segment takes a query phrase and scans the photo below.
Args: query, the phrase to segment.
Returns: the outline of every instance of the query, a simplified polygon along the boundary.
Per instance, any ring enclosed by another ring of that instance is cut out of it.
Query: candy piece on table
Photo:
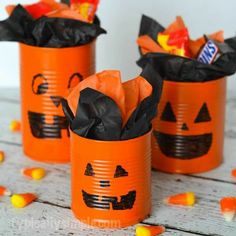
[[[220,200],[220,206],[221,212],[226,221],[228,222],[232,221],[233,217],[234,218],[236,211],[236,197],[225,197]]]
[[[203,63],[206,64],[212,64],[212,63],[216,57],[219,51],[218,47],[217,46],[212,40],[208,40],[204,46],[199,54],[198,58],[197,59],[198,61]]]
[[[19,132],[21,129],[21,123],[20,122],[16,120],[12,120],[9,127],[12,132]]]
[[[4,161],[5,157],[5,153],[2,151],[0,151],[0,163],[2,163]]]
[[[19,208],[23,208],[31,203],[38,198],[37,197],[35,194],[31,193],[23,193],[21,194],[13,194],[11,198],[11,202],[14,207]]]
[[[185,193],[181,193],[176,195],[170,196],[165,199],[164,198],[164,203],[174,205],[191,206],[193,206],[195,203],[195,194],[192,192],[187,192]]]
[[[0,196],[10,196],[11,195],[11,191],[6,188],[7,187],[1,186],[0,187]]]
[[[233,169],[231,172],[232,177],[236,179],[236,169]]]
[[[46,174],[46,173],[45,169],[36,167],[32,167],[34,168],[25,168],[21,170],[22,175],[23,175],[34,180],[39,180],[43,178]]]
[[[161,226],[137,226],[136,229],[136,236],[154,236],[159,235],[165,232],[165,227]]]

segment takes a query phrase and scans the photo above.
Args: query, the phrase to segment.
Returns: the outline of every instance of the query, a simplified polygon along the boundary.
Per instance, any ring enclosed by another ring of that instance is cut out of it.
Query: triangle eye
[[[176,118],[172,108],[170,102],[167,102],[166,106],[165,107],[161,116],[161,120],[166,121],[172,122],[176,122]]]
[[[194,123],[207,122],[211,121],[211,117],[206,103],[204,103],[201,108],[194,122]]]
[[[89,176],[94,176],[95,174],[93,170],[93,168],[91,164],[89,162],[86,167],[86,169],[84,175]]]
[[[128,176],[128,172],[120,165],[119,164],[116,168],[115,175],[114,173],[114,178],[125,177],[123,176]]]

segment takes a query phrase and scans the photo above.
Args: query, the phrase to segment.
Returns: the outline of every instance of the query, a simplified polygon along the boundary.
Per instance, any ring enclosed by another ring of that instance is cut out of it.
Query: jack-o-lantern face
[[[201,124],[207,122],[211,122],[212,119],[206,102],[204,102],[196,113],[194,120],[189,121],[187,120],[183,122],[179,125],[175,125],[181,130],[181,133],[186,132],[186,134],[182,135],[176,135],[162,132],[154,130],[154,135],[156,139],[162,153],[166,156],[172,158],[181,159],[185,160],[186,159],[192,159],[200,157],[207,154],[212,144],[213,135],[211,132],[207,133],[201,133],[197,135],[191,135],[191,128],[192,124],[188,124],[191,122],[193,125],[197,124]],[[161,114],[160,118],[160,122],[168,122],[164,124],[167,125],[173,123],[178,123],[178,117],[184,118],[180,111],[179,114],[175,114],[174,110],[172,107],[171,102],[167,102]]]
[[[61,106],[61,102],[62,96],[56,95],[52,95],[56,92],[55,84],[50,84],[47,79],[45,75],[41,74],[38,74],[33,77],[32,84],[32,92],[36,97],[33,99],[41,99],[42,106],[42,110],[46,112],[43,113],[34,111],[28,111],[28,116],[31,132],[34,137],[40,139],[50,138],[51,139],[57,139],[62,137],[61,130],[67,130],[67,136],[69,136],[69,132],[67,119],[63,116],[50,114],[56,109],[62,110]],[[74,87],[82,80],[82,76],[78,73],[74,73],[69,79],[68,84],[66,89],[70,89]]]
[[[136,199],[136,191],[134,190],[129,191],[126,195],[116,196],[107,196],[101,195],[101,196],[89,193],[84,190],[82,190],[82,192],[83,200],[87,207],[92,208],[107,210],[111,209],[114,210],[123,210],[132,209]],[[118,164],[114,170],[114,175],[111,177],[115,179],[120,178],[125,178],[129,176],[128,172],[123,166],[119,165]],[[94,176],[96,176],[96,170],[94,170],[92,164],[88,163],[85,170],[84,174],[87,178],[91,178],[91,182]],[[106,188],[110,188],[111,186],[110,180],[100,180],[100,188],[102,189]]]

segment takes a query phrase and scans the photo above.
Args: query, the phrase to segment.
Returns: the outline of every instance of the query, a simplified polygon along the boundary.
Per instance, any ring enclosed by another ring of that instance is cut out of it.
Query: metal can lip
[[[141,136],[131,139],[125,140],[106,141],[102,140],[98,140],[90,139],[80,136],[76,134],[71,131],[71,132],[75,138],[76,137],[77,137],[77,141],[79,140],[83,142],[94,144],[94,143],[104,145],[108,144],[113,145],[117,145],[121,144],[132,143],[130,142],[134,143],[142,141],[142,139],[144,139],[148,136],[153,132],[153,131],[152,127],[149,131]]]
[[[19,43],[20,46],[23,47],[28,48],[32,50],[38,50],[36,49],[43,51],[41,50],[50,51],[61,50],[59,51],[68,50],[72,50],[76,48],[85,48],[89,45],[95,44],[96,40],[95,38],[94,40],[86,44],[76,46],[66,47],[59,48],[47,47],[35,46],[23,43]]]
[[[190,84],[192,85],[197,84],[201,85],[209,83],[215,83],[213,82],[220,80],[225,79],[228,77],[226,76],[224,77],[220,77],[216,79],[204,81],[195,81],[197,82],[191,81],[179,81],[167,80],[169,79],[165,78],[164,82],[170,84],[168,85],[175,84]]]

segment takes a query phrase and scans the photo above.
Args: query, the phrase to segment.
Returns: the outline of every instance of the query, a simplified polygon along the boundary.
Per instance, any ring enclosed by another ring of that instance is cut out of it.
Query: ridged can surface
[[[23,44],[20,44],[20,66],[21,80],[20,84],[21,90],[21,106],[23,147],[24,153],[31,158],[38,161],[56,163],[64,163],[69,162],[70,158],[69,135],[68,123],[63,113],[61,103],[61,98],[68,95],[68,91],[80,82],[81,79],[95,73],[95,41],[89,44],[81,46],[68,48],[50,48],[36,47]]]
[[[151,132],[140,137],[125,141],[99,141],[83,138],[73,133],[71,136],[72,193],[72,211],[77,218],[84,223],[101,228],[117,228],[129,226],[138,223],[150,215],[151,203]]]
[[[221,164],[223,159],[224,130],[225,114],[226,84],[226,79],[222,78],[214,81],[191,83],[193,82],[178,82],[164,81],[163,93],[158,107],[159,111],[158,115],[153,122],[152,149],[152,166],[156,169],[166,172],[175,173],[195,173],[204,172],[215,168]]]

